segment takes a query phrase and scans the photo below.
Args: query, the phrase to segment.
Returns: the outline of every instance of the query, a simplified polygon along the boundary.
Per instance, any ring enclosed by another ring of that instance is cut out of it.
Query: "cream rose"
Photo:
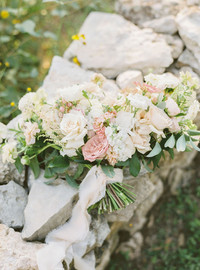
[[[177,103],[171,98],[169,97],[166,102],[166,108],[168,112],[168,113],[170,116],[174,116],[180,113],[180,108],[179,108]]]
[[[147,112],[149,120],[154,127],[159,130],[164,130],[166,128],[170,128],[171,124],[172,124],[171,120],[165,112],[161,109],[155,106],[151,106],[148,113]]]
[[[131,136],[131,139],[134,146],[139,152],[143,154],[151,150],[150,143],[150,136],[148,135],[141,135],[136,132],[135,132],[133,136]]]
[[[81,111],[71,110],[70,113],[64,114],[63,118],[60,124],[60,130],[64,136],[61,141],[62,142],[64,146],[62,154],[66,154],[71,156],[74,155],[76,149],[80,148],[84,143],[84,137],[87,133],[87,131],[86,127],[87,121]]]

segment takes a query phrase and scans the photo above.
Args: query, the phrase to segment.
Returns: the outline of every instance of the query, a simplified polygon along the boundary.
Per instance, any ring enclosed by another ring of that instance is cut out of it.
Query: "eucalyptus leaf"
[[[157,141],[154,147],[151,152],[146,156],[148,157],[153,157],[159,154],[162,150],[160,145]]]
[[[181,152],[185,151],[186,147],[186,143],[185,136],[184,134],[180,136],[176,143],[176,148],[178,152]]]
[[[174,148],[175,144],[175,139],[173,133],[165,143],[164,147]]]
[[[141,167],[140,161],[137,155],[137,153],[135,153],[132,157],[129,162],[129,168],[130,174],[134,176],[135,177],[137,177],[140,171]]]
[[[112,166],[108,165],[101,165],[101,167],[103,171],[109,178],[113,178],[115,175],[114,168]]]
[[[190,143],[194,149],[200,152],[200,148],[196,145],[195,144],[192,140],[193,139],[190,139]]]
[[[199,136],[200,135],[200,131],[196,130],[188,130],[187,133],[191,136]]]
[[[67,183],[71,186],[75,188],[78,188],[78,185],[74,179],[67,174],[66,173],[66,177],[65,175]]]

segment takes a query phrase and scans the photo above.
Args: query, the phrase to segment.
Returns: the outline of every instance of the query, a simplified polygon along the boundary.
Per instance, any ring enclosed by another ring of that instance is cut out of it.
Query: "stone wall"
[[[80,30],[86,37],[86,46],[74,40],[65,53],[63,57],[55,56],[48,74],[44,81],[43,86],[47,91],[50,99],[55,93],[55,89],[69,86],[73,84],[89,81],[95,72],[100,72],[108,78],[104,85],[104,89],[114,95],[119,88],[129,87],[135,80],[142,81],[144,75],[151,71],[156,73],[171,72],[176,76],[180,70],[188,70],[196,76],[200,75],[200,12],[199,1],[189,0],[185,1],[165,0],[160,1],[154,0],[150,1],[144,0],[119,0],[116,4],[116,10],[124,16],[95,12],[88,16]],[[64,181],[59,179],[52,185],[46,185],[42,173],[37,181],[33,179],[33,175],[29,172],[28,177],[28,183],[24,183],[25,173],[19,175],[13,165],[3,165],[0,160],[0,222],[4,223],[0,227],[0,270],[29,270],[37,269],[35,253],[43,246],[42,242],[49,231],[64,223],[70,217],[73,206],[77,199],[77,191],[71,187]],[[176,195],[176,191],[182,180],[188,181],[192,174],[191,165],[196,155],[196,151],[189,153],[176,153],[174,160],[161,161],[160,166],[154,173],[150,174],[143,170],[139,176],[134,178],[124,171],[124,179],[128,184],[132,185],[137,196],[136,202],[125,209],[115,213],[93,217],[90,233],[85,242],[85,256],[92,264],[96,263],[96,270],[104,270],[114,249],[130,252],[132,258],[139,255],[143,240],[141,230],[147,220],[147,213],[162,195],[165,186],[169,185],[172,193]],[[121,230],[129,232],[130,237],[128,241],[120,243],[118,235]],[[81,67],[71,62],[74,55],[78,57]],[[16,122],[12,120],[8,127],[13,127]]]

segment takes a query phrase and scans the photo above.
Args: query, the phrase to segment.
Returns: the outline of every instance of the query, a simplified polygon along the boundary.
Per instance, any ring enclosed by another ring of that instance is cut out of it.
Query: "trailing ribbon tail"
[[[79,270],[96,270],[92,267],[85,269],[83,269],[83,265],[87,265],[87,261],[80,257],[73,248],[73,244],[78,244],[82,242],[86,237],[89,231],[90,224],[91,218],[87,211],[88,207],[94,204],[100,200],[105,196],[106,185],[110,183],[117,182],[122,182],[123,178],[123,173],[121,169],[114,169],[115,173],[114,178],[110,178],[105,175],[100,167],[94,166],[88,173],[81,183],[79,190],[79,199],[72,212],[72,215],[69,221],[63,225],[52,231],[48,234],[45,241],[48,244],[37,253],[37,261],[39,270],[64,270],[62,265],[62,261],[65,260],[69,266],[73,258],[75,261],[75,267]]]

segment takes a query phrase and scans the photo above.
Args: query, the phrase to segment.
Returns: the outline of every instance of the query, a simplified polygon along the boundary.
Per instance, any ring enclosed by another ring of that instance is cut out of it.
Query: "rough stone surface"
[[[0,188],[0,222],[6,224],[7,226],[19,229],[20,228],[24,225],[24,209],[27,203],[27,195],[25,190],[21,186],[17,184],[13,181],[11,181],[6,185],[1,185]]]
[[[74,200],[77,193],[77,190],[68,185],[64,180],[56,180],[53,185],[48,185],[43,183],[48,181],[41,175],[32,185],[28,198],[28,203],[26,207],[24,212],[25,220],[25,224],[23,229],[22,234],[23,239],[30,240],[40,240],[44,239],[48,232],[65,223],[67,219],[71,216],[72,205]]]
[[[143,23],[142,26],[145,28],[150,28],[154,30],[154,31],[158,33],[171,34],[171,35],[176,33],[177,31],[177,27],[175,21],[175,17],[171,15],[164,17],[157,19],[156,19],[149,21]]]
[[[85,82],[90,81],[92,76],[94,75],[94,72],[84,70],[77,65],[68,61],[68,60],[58,56],[54,56],[49,72],[44,81],[42,86],[47,92],[49,97],[50,96],[54,96],[56,92],[57,89],[61,88],[68,87],[74,84],[79,84]]]
[[[200,7],[193,7],[191,8],[186,8],[178,14],[176,20],[179,33],[185,44],[188,49],[192,52],[198,63],[200,66]]]
[[[129,87],[133,87],[135,81],[136,83],[136,81],[142,83],[143,81],[143,77],[141,71],[135,70],[129,70],[127,71],[126,71],[122,73],[117,76],[116,81],[117,85],[122,89]]]
[[[43,247],[43,244],[39,243],[28,243],[24,241],[21,239],[21,235],[19,232],[15,232],[14,230],[7,227],[6,225],[0,224],[0,269],[3,270],[38,270],[36,259],[36,253],[39,249]]]
[[[10,163],[4,163],[3,164],[2,159],[0,154],[0,184],[6,184],[10,181],[12,180],[21,185],[23,185],[25,178],[25,172],[24,170],[20,175],[14,164]]]
[[[194,71],[200,75],[200,64],[192,53],[187,49],[185,49],[178,59],[177,64],[176,64],[178,68],[179,68],[183,66],[190,66]]]
[[[182,41],[178,36],[179,35],[172,35],[174,36],[168,35],[162,35],[162,36],[166,41],[168,45],[169,45],[171,49],[171,53],[173,58],[176,59],[180,56],[183,51],[184,47],[184,45]]]
[[[143,70],[144,73],[148,73],[151,68],[155,72],[161,72],[173,62],[170,48],[166,43],[164,39],[156,34],[150,29],[141,30],[136,26],[122,17],[116,14],[111,14],[99,12],[92,12],[86,19],[80,30],[80,33],[84,33],[86,38],[86,45],[82,45],[76,41],[73,42],[66,51],[64,55],[65,58],[70,59],[74,56],[77,56],[83,68],[95,70],[110,78],[114,78],[120,73],[129,69],[136,69]]]
[[[187,1],[193,2],[192,5],[199,5],[199,1],[197,0],[150,0],[152,1],[146,0],[118,0],[115,7],[116,11],[121,14],[126,18],[137,24],[142,26],[143,23],[147,21],[164,17],[171,15],[175,15],[187,5]]]

